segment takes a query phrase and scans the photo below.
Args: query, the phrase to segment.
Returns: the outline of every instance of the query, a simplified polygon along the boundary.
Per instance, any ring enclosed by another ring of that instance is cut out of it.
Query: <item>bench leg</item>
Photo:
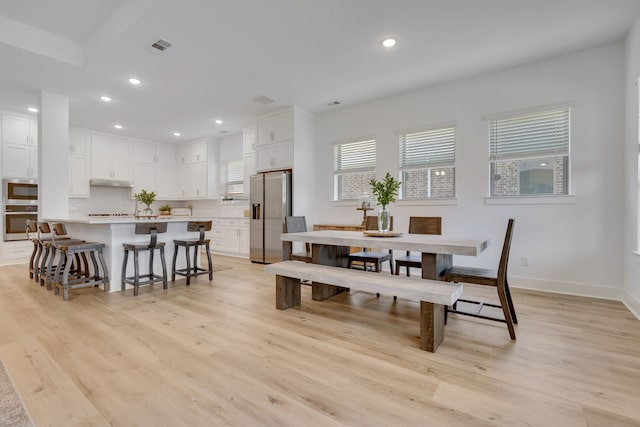
[[[292,278],[276,275],[276,308],[282,310],[302,304],[301,303],[301,284],[299,279]]]
[[[434,304],[429,302],[421,301],[420,304],[420,349],[434,353],[444,338],[444,314],[445,306],[440,304]]]
[[[325,284],[317,282],[312,282],[312,299],[315,301],[320,301],[325,300],[335,295],[348,290],[348,288]]]

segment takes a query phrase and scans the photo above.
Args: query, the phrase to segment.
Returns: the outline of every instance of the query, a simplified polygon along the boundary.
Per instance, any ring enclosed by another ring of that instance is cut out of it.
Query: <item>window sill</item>
[[[561,196],[522,196],[500,197],[485,197],[485,205],[518,205],[541,204],[576,204],[576,199],[575,195],[563,195]]]
[[[438,198],[430,199],[408,200],[398,200],[394,203],[398,206],[446,206],[448,205],[453,206],[458,205],[458,199],[454,197],[455,198]]]
[[[351,207],[356,208],[361,206],[358,202],[359,201],[351,200],[349,201],[333,201],[331,202],[333,207]]]
[[[458,205],[458,198],[439,198],[437,199],[430,199],[408,200],[397,200],[390,205],[391,207],[396,206],[433,206]],[[350,207],[357,208],[360,206],[357,201],[332,201],[332,206],[337,207]],[[375,210],[379,210],[379,205],[372,204],[374,205],[370,206]]]

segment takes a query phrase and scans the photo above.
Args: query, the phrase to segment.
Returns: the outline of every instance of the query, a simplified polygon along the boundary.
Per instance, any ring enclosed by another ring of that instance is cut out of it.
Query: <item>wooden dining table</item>
[[[335,267],[348,267],[348,257],[352,246],[420,252],[422,261],[422,278],[425,283],[424,290],[429,289],[434,290],[433,285],[442,279],[443,273],[452,265],[453,255],[477,256],[489,246],[488,238],[444,235],[406,234],[396,233],[380,236],[366,235],[367,231],[346,231],[325,230],[312,232],[284,233],[281,236],[284,254],[290,253],[292,243],[298,242],[312,245],[312,263]],[[446,306],[457,300],[463,289],[455,291],[443,283],[443,288],[450,292],[451,303],[438,302],[433,295],[425,294],[418,298],[420,302],[420,347],[424,350],[434,352],[444,337],[444,323],[446,312]],[[300,293],[299,280],[291,280],[286,277],[297,277],[289,271],[295,268],[291,264],[285,268],[276,263],[274,269],[264,268],[283,277],[277,278],[276,289],[276,308],[285,309],[300,303]],[[355,281],[335,279],[344,278],[347,274],[335,274],[332,269],[315,275],[312,284],[312,299],[318,301],[327,299],[341,292],[347,291],[351,287],[344,287]],[[386,284],[391,284],[391,289],[396,281],[399,286],[405,286],[404,280],[397,276],[387,276]],[[370,279],[377,279],[381,276],[375,275]]]
[[[308,243],[312,245],[312,263],[340,267],[348,267],[349,248],[353,246],[418,252],[422,253],[422,278],[439,280],[442,273],[452,265],[453,255],[477,256],[489,246],[489,239],[484,237],[472,237],[448,235],[403,234],[395,233],[386,237],[379,237],[369,236],[360,231],[346,231],[325,230],[320,231],[293,233],[283,233],[280,238],[284,242],[295,242]]]

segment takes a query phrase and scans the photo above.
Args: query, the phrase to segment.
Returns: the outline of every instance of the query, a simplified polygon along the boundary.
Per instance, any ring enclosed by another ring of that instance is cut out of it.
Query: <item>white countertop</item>
[[[45,218],[44,221],[83,224],[122,224],[146,222],[162,222],[175,223],[193,221],[211,221],[213,217],[187,216],[159,216],[158,218],[150,219],[137,219],[133,216],[127,217],[117,217],[84,216],[82,217],[68,218],[64,219],[54,218]]]

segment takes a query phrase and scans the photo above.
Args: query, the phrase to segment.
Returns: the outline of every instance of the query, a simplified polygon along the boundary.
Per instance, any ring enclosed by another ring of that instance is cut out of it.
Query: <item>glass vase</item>
[[[383,205],[378,214],[378,231],[381,232],[389,232],[390,230],[390,214],[387,206]]]

